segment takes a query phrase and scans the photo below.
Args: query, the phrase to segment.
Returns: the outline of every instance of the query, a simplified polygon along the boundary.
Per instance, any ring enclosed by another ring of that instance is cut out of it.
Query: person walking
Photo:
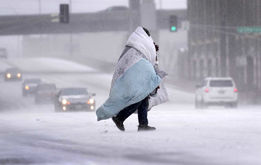
[[[156,130],[156,128],[148,125],[148,120],[147,116],[149,105],[150,94],[156,95],[158,89],[161,82],[161,78],[156,72],[154,66],[156,63],[156,49],[158,49],[150,35],[149,31],[143,27],[137,27],[137,29],[131,34],[121,55],[115,68],[111,85],[111,88],[109,97],[104,104],[97,109],[96,113],[98,121],[107,119],[111,118],[116,125],[121,131],[125,131],[124,122],[127,118],[137,110],[138,112],[138,122],[139,120],[138,131]]]

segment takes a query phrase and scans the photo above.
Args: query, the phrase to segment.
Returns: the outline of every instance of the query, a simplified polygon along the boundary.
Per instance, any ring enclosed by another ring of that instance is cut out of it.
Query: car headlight
[[[9,73],[7,73],[6,76],[7,78],[11,78],[13,76]]]
[[[71,103],[65,99],[63,99],[62,102],[63,105],[66,105]]]
[[[21,73],[17,73],[17,77],[20,78],[21,78]]]
[[[66,106],[64,106],[62,107],[63,111],[66,111],[67,110]]]
[[[30,88],[27,84],[25,87],[25,90],[29,90]]]
[[[87,103],[90,104],[94,104],[95,100],[92,98],[90,99],[89,99]]]

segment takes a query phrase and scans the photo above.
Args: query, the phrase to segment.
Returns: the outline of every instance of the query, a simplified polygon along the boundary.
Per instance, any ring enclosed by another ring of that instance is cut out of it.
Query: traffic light
[[[170,15],[169,20],[169,24],[170,32],[177,32],[177,27],[178,23],[177,16],[175,15]]]
[[[68,25],[69,21],[69,15],[70,17],[69,10],[69,4],[60,4],[60,12],[59,17],[60,23],[67,23]]]

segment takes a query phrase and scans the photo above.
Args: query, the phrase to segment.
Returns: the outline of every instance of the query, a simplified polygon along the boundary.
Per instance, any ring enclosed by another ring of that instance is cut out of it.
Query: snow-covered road
[[[155,132],[137,132],[137,115],[133,115],[125,122],[126,132],[120,132],[110,120],[97,122],[95,112],[55,113],[52,105],[34,105],[33,97],[23,98],[21,92],[21,82],[4,82],[0,79],[0,165],[19,165],[23,164],[44,165],[133,165],[160,164],[213,165],[254,165],[261,164],[261,106],[241,106],[237,109],[228,109],[217,107],[201,110],[195,110],[193,104],[193,94],[179,91],[172,85],[167,85],[170,96],[170,101],[153,109],[149,114],[150,125],[157,127]],[[89,91],[96,93],[97,104],[100,105],[107,97],[111,79],[111,75],[102,73],[81,65],[64,61],[45,59],[41,59],[41,65],[34,66],[39,74],[31,72],[24,77],[40,77],[47,81],[56,83],[58,87],[79,86],[88,87]],[[14,61],[7,65],[15,65],[30,72],[30,62]],[[51,65],[56,67],[48,67],[48,73],[41,69]],[[64,64],[67,69],[61,69]]]

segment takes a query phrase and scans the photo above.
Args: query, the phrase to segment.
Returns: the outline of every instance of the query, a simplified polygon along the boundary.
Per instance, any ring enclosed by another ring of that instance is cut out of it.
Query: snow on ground
[[[33,105],[33,97],[23,98],[21,95],[21,87],[19,82],[6,83],[2,82],[0,85],[0,105],[11,109],[0,113],[0,164],[8,164],[59,165],[142,165],[153,164],[162,165],[167,164],[174,165],[252,165],[261,164],[261,119],[261,115],[260,106],[241,106],[237,109],[226,109],[222,107],[210,107],[209,109],[199,110],[194,109],[193,102],[193,94],[177,90],[173,84],[166,85],[170,95],[170,102],[153,108],[149,113],[149,117],[150,125],[154,126],[158,129],[153,132],[137,132],[137,115],[133,115],[125,121],[126,132],[122,132],[117,129],[111,120],[97,122],[95,112],[81,112],[55,113],[52,105]],[[88,73],[77,74],[70,73],[66,74],[41,74],[43,78],[51,82],[55,82],[59,87],[73,86],[87,86],[92,91],[97,93],[98,106],[102,104],[108,96],[109,88],[112,75],[101,73]],[[22,68],[25,63],[19,63]],[[35,76],[32,74],[24,76]]]
[[[230,110],[219,108],[215,108],[207,110],[195,110],[189,106],[178,106],[165,104],[156,108],[149,113],[149,117],[151,125],[156,126],[158,131],[152,132],[137,132],[137,117],[135,114],[125,122],[126,132],[120,132],[114,125],[111,120],[97,122],[94,113],[55,113],[48,109],[48,112],[21,113],[17,114],[7,113],[2,114],[0,118],[1,146],[4,146],[1,155],[7,157],[29,157],[36,158],[36,160],[30,160],[40,164],[42,161],[51,162],[54,158],[54,164],[60,162],[72,164],[88,161],[98,164],[170,164],[235,164],[239,165],[252,164],[260,164],[261,145],[260,138],[261,134],[260,121],[261,114],[258,108]],[[6,141],[12,143],[6,146]],[[15,150],[9,148],[14,146]]]

